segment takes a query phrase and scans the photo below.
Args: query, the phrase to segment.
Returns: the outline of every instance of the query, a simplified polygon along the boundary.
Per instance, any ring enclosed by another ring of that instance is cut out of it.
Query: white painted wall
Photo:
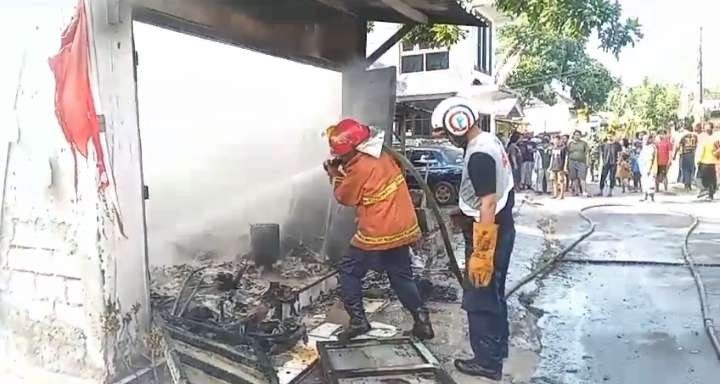
[[[54,80],[47,59],[58,51],[62,32],[74,13],[75,0],[36,0],[32,1],[8,1],[0,3],[0,34],[3,38],[3,58],[0,62],[0,149],[0,172],[7,172],[1,204],[3,220],[0,224],[0,357],[0,382],[11,382],[19,377],[27,382],[73,382],[69,377],[43,374],[44,379],[38,379],[38,369],[98,380],[106,373],[101,340],[103,335],[98,325],[103,294],[98,257],[98,208],[95,162],[78,157],[78,189],[74,186],[73,160],[54,113]]]
[[[223,258],[231,258],[246,250],[245,235],[251,223],[292,221],[319,235],[330,190],[320,163],[328,156],[327,141],[321,135],[325,128],[339,119],[341,107],[341,75],[336,73],[135,22],[135,43],[139,55],[138,80],[140,117],[145,182],[150,188],[150,199],[147,204],[149,250],[151,264],[182,263],[202,251],[213,251]],[[291,211],[292,199],[303,197],[302,212]]]
[[[449,69],[425,72],[408,73],[404,74],[400,73],[400,57],[401,49],[399,43],[391,48],[376,62],[375,67],[396,66],[398,69],[398,83],[397,96],[401,98],[410,96],[455,93],[470,87],[474,79],[478,79],[484,84],[493,84],[493,77],[474,69],[477,62],[477,28],[463,27],[467,32],[466,38],[450,48]],[[373,31],[368,35],[368,52],[371,52],[380,45],[390,36],[400,28],[400,24],[386,23],[375,23]],[[495,30],[492,37],[495,38]],[[495,41],[494,46],[498,46]]]

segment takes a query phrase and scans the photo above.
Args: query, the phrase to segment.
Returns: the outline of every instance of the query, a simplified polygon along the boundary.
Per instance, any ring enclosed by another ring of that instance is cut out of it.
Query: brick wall
[[[102,285],[87,279],[93,260],[93,250],[97,248],[98,230],[96,184],[92,162],[86,163],[80,158],[77,191],[74,184],[74,162],[54,114],[54,79],[46,61],[58,48],[62,30],[73,14],[77,0],[58,0],[53,7],[15,7],[0,13],[0,32],[7,35],[11,31],[2,29],[9,25],[15,28],[12,32],[26,37],[21,45],[7,45],[5,66],[0,83],[11,85],[0,92],[0,115],[10,119],[0,121],[0,155],[9,162],[0,164],[3,175],[7,164],[7,176],[2,180],[0,236],[0,382],[4,382],[3,368],[25,373],[34,368],[99,380],[104,374],[100,332],[93,324],[98,324],[99,310],[87,305],[88,292],[102,292]],[[19,25],[12,20],[28,20]],[[42,382],[29,379],[25,382]]]
[[[0,240],[0,348],[0,354],[9,361],[40,367],[55,372],[67,373],[80,377],[99,377],[103,373],[94,369],[88,351],[91,321],[86,309],[85,283],[82,278],[87,258],[78,251],[78,220],[83,217],[77,213],[74,194],[67,194],[67,180],[57,176],[52,184],[44,186],[27,180],[42,179],[42,172],[33,172],[33,167],[28,167],[24,154],[26,147],[12,146],[10,159]]]

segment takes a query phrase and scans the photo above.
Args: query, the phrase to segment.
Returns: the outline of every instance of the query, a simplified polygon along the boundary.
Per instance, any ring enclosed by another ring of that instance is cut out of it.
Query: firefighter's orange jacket
[[[403,172],[390,154],[383,152],[378,159],[361,152],[344,165],[345,176],[333,178],[334,194],[339,203],[346,206],[357,207],[357,231],[351,241],[352,246],[365,250],[385,250],[411,244],[418,240],[421,234],[415,212]]]

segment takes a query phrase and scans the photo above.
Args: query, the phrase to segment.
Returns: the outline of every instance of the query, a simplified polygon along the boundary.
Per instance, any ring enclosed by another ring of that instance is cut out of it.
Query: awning
[[[471,91],[446,94],[419,95],[415,95],[408,97],[398,97],[397,100],[400,109],[408,107],[418,110],[432,111],[439,102],[448,97],[457,95],[470,98],[476,101],[476,106],[482,114],[491,115],[501,118],[517,119],[525,117],[520,99],[511,91],[499,88],[494,85],[473,87]]]
[[[478,26],[488,24],[482,16],[457,0],[250,0],[238,1],[224,0],[208,1],[186,0],[131,0],[133,7],[133,19],[165,28],[251,49],[269,54],[335,70],[342,69],[366,56],[367,21],[375,21],[399,23],[409,25],[434,23]]]
[[[343,8],[348,12],[368,20],[398,23],[434,23],[464,25],[487,25],[485,20],[481,15],[476,15],[471,6],[466,6],[457,0],[313,0],[338,9]],[[427,18],[424,22],[423,15]]]
[[[495,101],[489,106],[492,110],[492,114],[501,117],[520,118],[524,116],[522,110],[522,108],[517,98],[509,98]]]
[[[482,113],[506,118],[520,118],[524,117],[520,100],[517,94],[511,90],[493,85],[486,85],[482,86],[473,86],[468,90],[459,94],[473,99],[477,102],[477,106]]]

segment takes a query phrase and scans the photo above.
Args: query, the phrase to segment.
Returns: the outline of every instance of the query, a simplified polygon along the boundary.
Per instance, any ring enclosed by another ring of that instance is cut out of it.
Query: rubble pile
[[[282,266],[281,277],[289,279],[305,279],[324,275],[330,272],[331,268],[321,255],[303,244],[299,243],[293,245],[286,256],[282,261]]]
[[[292,285],[296,285],[299,281],[316,278],[326,275],[330,270],[319,254],[300,244],[296,244],[278,264],[269,272],[254,265],[251,255],[247,254],[232,262],[214,262],[206,259],[199,267],[187,264],[156,267],[151,272],[151,295],[154,307],[162,313],[169,313],[178,300],[184,285],[189,285],[194,291],[191,298],[183,297],[181,305],[188,301],[187,315],[198,320],[211,320],[220,323],[243,321],[257,313],[259,309],[272,304],[273,299],[290,300],[292,295]],[[279,281],[271,292],[271,281]],[[195,272],[192,283],[187,280]],[[288,280],[286,285],[282,280]]]
[[[206,356],[216,356],[233,361],[243,368],[261,375],[271,383],[278,382],[273,365],[273,359],[285,353],[302,340],[307,341],[307,330],[296,312],[287,313],[287,304],[294,305],[299,289],[329,273],[330,269],[318,254],[299,243],[289,249],[285,257],[269,269],[255,266],[252,255],[247,254],[231,262],[218,262],[206,257],[193,265],[189,264],[158,267],[151,270],[151,298],[155,312],[154,323],[162,335],[166,349],[165,355],[170,356],[171,352],[179,356],[176,360],[178,366],[188,365],[198,369],[220,370],[213,362],[215,358],[205,361]],[[224,375],[233,374],[221,369]]]

